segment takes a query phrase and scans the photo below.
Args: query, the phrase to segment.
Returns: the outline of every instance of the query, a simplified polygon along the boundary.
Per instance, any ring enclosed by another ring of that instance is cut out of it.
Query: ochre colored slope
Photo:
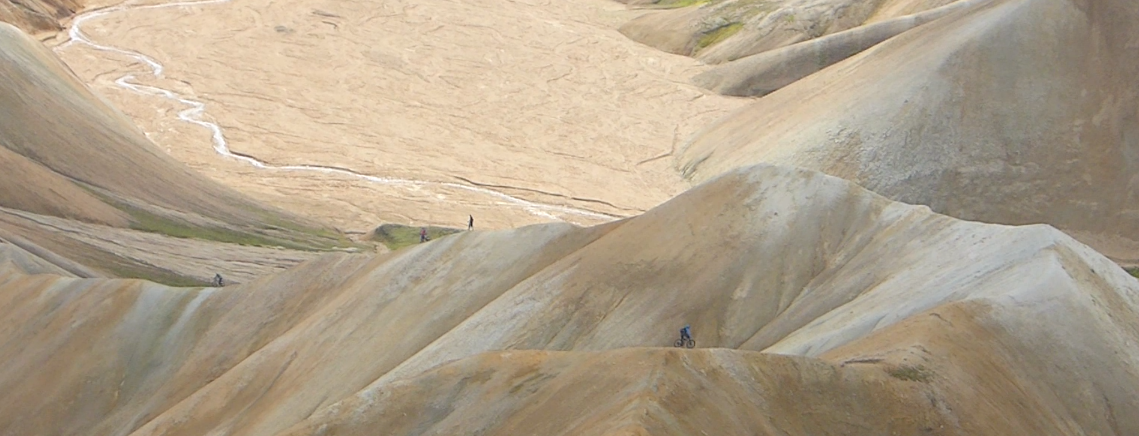
[[[6,148],[0,148],[0,164],[5,170],[0,180],[0,206],[13,209],[23,210],[35,213],[120,227],[128,227],[131,221],[128,214],[105,203],[90,192],[83,189],[67,178],[29,159]]]
[[[22,236],[10,232],[0,227],[0,246],[5,252],[4,258],[12,263],[12,272],[19,272],[27,274],[37,274],[48,273],[71,277],[95,278],[101,275],[78,262],[43,247]]]
[[[0,207],[110,226],[230,242],[312,248],[326,247],[338,243],[335,235],[290,215],[265,207],[244,196],[207,179],[158,150],[125,117],[87,89],[47,48],[10,25],[0,23],[0,161],[6,170],[0,176]]]
[[[202,179],[164,154],[146,140],[130,121],[88,90],[54,54],[13,27],[0,25],[0,52],[3,56],[0,60],[0,109],[0,132],[4,148],[43,166],[48,170],[74,181],[106,190],[111,193],[169,209],[207,212],[227,218],[247,218],[248,213],[237,210],[241,206],[253,207],[247,199],[244,205],[236,194]]]
[[[335,255],[304,265],[291,272],[257,283],[259,292],[191,288],[175,289],[137,280],[71,279],[7,274],[0,278],[4,288],[0,318],[5,319],[0,352],[8,364],[0,370],[0,383],[7,394],[0,401],[9,414],[0,421],[5,432],[17,434],[108,434],[136,427],[211,382],[336,297],[367,258]],[[59,311],[43,310],[58,306]]]
[[[71,433],[90,427],[89,435],[128,432],[148,423],[159,424],[188,407],[196,416],[183,431],[219,425],[234,425],[267,431],[297,422],[299,410],[311,410],[324,402],[339,400],[371,382],[531,273],[590,240],[597,233],[562,225],[444,240],[379,258],[333,256],[310,262],[282,275],[223,289],[174,289],[139,281],[54,279],[48,276],[17,276],[1,286],[7,312],[0,314],[1,354],[10,364],[0,372],[0,384],[6,392],[0,431],[20,434]],[[67,406],[58,398],[73,398],[84,394],[85,410]],[[221,403],[200,400],[218,395],[228,396]],[[46,389],[53,395],[23,398]],[[228,405],[240,403],[251,407],[232,409]],[[461,249],[474,243],[486,248]],[[280,401],[262,402],[263,395]]]
[[[0,282],[0,354],[9,363],[0,369],[0,389],[12,393],[0,405],[0,432],[174,435],[372,434],[384,427],[392,434],[694,434],[1021,434],[1139,433],[1139,351],[1139,283],[1101,255],[1049,226],[1011,227],[964,222],[882,198],[841,179],[794,168],[756,167],[731,172],[636,218],[589,229],[550,224],[500,232],[467,232],[374,258],[329,256],[274,278],[220,290],[171,289],[135,281],[27,276],[9,270]],[[728,350],[661,350],[685,323],[692,324],[699,347]]]
[[[61,30],[60,21],[71,16],[83,7],[84,3],[78,0],[0,0],[0,22],[10,23],[30,33],[47,32],[53,32]]]
[[[435,434],[542,435],[670,435],[713,434],[738,435],[790,434],[794,435],[919,434],[928,429],[940,429],[948,423],[945,416],[940,416],[927,397],[928,385],[899,381],[872,367],[841,367],[815,359],[719,349],[690,351],[644,348],[633,348],[602,352],[544,352],[526,351],[491,353],[471,357],[349,399],[318,413],[283,435],[295,436],[315,434],[366,435],[383,428],[386,434],[411,435]]]
[[[0,235],[0,270],[3,270],[0,274],[6,275],[17,272],[27,274],[51,274],[59,276],[70,277],[74,275],[57,265],[30,252],[18,246],[11,243]]]

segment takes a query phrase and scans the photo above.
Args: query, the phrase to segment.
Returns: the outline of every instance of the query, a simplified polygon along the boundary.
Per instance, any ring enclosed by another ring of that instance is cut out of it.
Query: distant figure
[[[468,227],[468,231],[469,231],[473,230],[474,222],[474,220],[473,215],[469,215]]]
[[[420,242],[422,243],[428,241],[427,233],[426,228],[421,228],[420,237]]]
[[[696,344],[694,339],[692,339],[690,326],[686,324],[680,331],[681,338],[674,342],[674,347],[683,348],[694,348]]]
[[[224,286],[224,282],[222,276],[219,274],[215,274],[215,276],[213,280],[213,286],[218,287],[222,287]]]

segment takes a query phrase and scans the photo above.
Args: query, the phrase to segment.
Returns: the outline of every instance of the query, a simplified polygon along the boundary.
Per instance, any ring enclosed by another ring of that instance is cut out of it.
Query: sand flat
[[[163,78],[156,79],[145,66],[127,57],[76,44],[59,51],[74,70],[140,124],[149,137],[176,158],[215,179],[272,204],[350,229],[365,229],[380,221],[457,225],[473,213],[483,229],[550,221],[550,217],[486,193],[438,185],[383,185],[337,175],[255,170],[247,165],[220,158],[210,147],[210,131],[176,119],[185,105],[124,90],[113,81],[132,71],[138,83],[168,89],[206,103],[206,119],[219,123],[232,149],[276,165],[310,164],[349,169],[366,175],[479,186],[526,200],[620,217],[635,214],[679,193],[689,186],[672,168],[672,148],[700,128],[746,101],[711,95],[687,83],[688,78],[706,68],[693,59],[662,53],[628,40],[614,29],[633,13],[612,2],[513,2],[451,1],[360,3],[324,0],[281,2],[246,0],[197,6],[141,9],[113,13],[83,23],[83,31],[98,43],[146,54],[164,66]],[[586,225],[610,218],[554,213],[555,217]]]

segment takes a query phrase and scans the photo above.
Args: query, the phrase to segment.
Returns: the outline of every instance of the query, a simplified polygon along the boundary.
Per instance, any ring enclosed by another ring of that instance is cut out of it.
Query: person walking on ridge
[[[473,230],[474,220],[473,215],[469,215],[468,227],[468,231],[469,231]]]
[[[426,228],[421,228],[420,235],[420,243],[426,242],[428,240]]]
[[[224,282],[222,276],[219,274],[215,274],[215,276],[213,280],[213,285],[216,287],[222,287],[224,286]]]

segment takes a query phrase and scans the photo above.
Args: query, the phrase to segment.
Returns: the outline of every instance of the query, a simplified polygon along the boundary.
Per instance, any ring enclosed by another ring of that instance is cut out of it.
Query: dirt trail
[[[278,206],[355,230],[365,230],[379,221],[455,225],[471,213],[485,229],[556,220],[590,224],[639,213],[688,187],[672,168],[671,152],[676,143],[741,101],[708,95],[682,81],[701,68],[689,59],[661,54],[627,40],[612,29],[625,17],[617,4],[598,2],[575,6],[510,3],[497,12],[466,2],[363,6],[347,3],[305,0],[284,9],[268,1],[208,1],[117,6],[77,16],[69,29],[71,40],[56,51],[86,80],[137,121],[149,137],[173,155],[211,177]],[[200,132],[177,125],[185,121],[210,130],[213,153],[202,153]],[[299,14],[305,22],[269,26],[264,17]],[[432,46],[416,63],[410,43]],[[392,7],[423,12],[398,17],[382,13]],[[503,76],[491,87],[484,83],[489,71]],[[407,33],[417,33],[416,41],[394,41]],[[487,66],[470,63],[480,51]],[[439,24],[425,30],[421,17]],[[352,118],[330,123],[329,116]],[[230,158],[218,163],[217,154]]]

